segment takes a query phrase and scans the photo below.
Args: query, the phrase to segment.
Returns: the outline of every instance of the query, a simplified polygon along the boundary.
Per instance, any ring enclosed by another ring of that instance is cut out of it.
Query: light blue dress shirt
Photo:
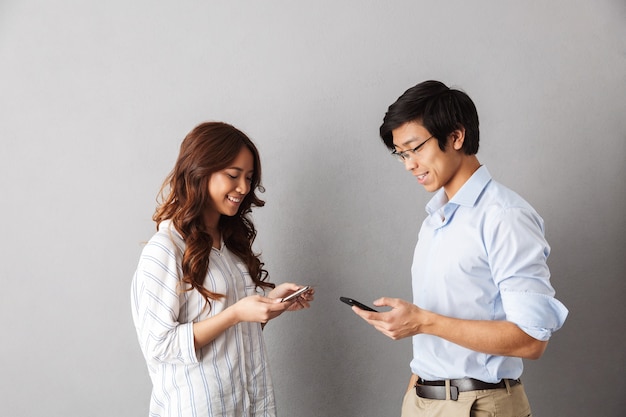
[[[544,236],[543,220],[527,202],[514,192],[493,180],[486,167],[481,166],[449,202],[443,189],[437,192],[425,208],[429,216],[423,222],[415,250],[412,268],[412,280],[414,303],[421,308],[446,316],[472,320],[506,320],[514,323],[532,337],[545,341],[562,326],[568,313],[564,305],[554,298],[555,292],[549,281],[550,273],[546,263],[550,248]],[[497,356],[475,352],[435,336],[419,334],[413,337],[413,359],[410,366],[414,373],[427,380],[437,380],[470,377],[487,382],[497,382],[503,378],[519,378],[523,370],[522,358]]]

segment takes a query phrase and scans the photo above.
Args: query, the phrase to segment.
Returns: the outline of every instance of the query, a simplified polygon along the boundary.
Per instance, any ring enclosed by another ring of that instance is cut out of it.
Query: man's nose
[[[409,171],[411,171],[418,166],[417,162],[414,157],[410,158],[411,157],[406,157],[403,162],[406,170]]]

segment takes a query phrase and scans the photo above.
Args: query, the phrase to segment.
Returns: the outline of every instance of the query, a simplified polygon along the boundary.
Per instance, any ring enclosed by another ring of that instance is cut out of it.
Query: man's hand
[[[377,313],[363,310],[356,307],[352,307],[353,311],[380,332],[394,340],[398,340],[407,337],[420,333],[421,322],[426,319],[426,311],[421,309],[415,305],[401,299],[395,298],[382,297],[372,303],[378,307],[391,307],[391,310]]]
[[[379,331],[392,339],[396,340],[419,334],[427,334],[439,337],[474,351],[495,355],[519,357],[527,359],[538,359],[544,352],[548,342],[535,339],[527,334],[512,322],[501,320],[471,320],[448,317],[428,311],[401,299],[383,297],[373,302],[374,306],[384,306],[391,307],[390,311],[376,313],[363,310],[353,307],[354,312]]]

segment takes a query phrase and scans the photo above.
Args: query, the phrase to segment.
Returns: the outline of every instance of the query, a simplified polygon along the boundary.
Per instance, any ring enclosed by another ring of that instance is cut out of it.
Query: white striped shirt
[[[209,269],[204,285],[210,291],[225,294],[223,299],[211,301],[211,309],[205,307],[206,302],[198,291],[181,291],[182,279],[181,259],[186,245],[169,220],[160,224],[159,229],[143,249],[131,287],[132,314],[140,345],[145,358],[153,385],[150,407],[150,417],[190,416],[199,417],[218,416],[275,417],[275,401],[261,325],[257,323],[244,322],[231,327],[203,348],[195,350],[192,324],[219,313],[242,298],[256,293],[255,285],[244,263],[223,245],[220,250],[213,248],[210,255]]]

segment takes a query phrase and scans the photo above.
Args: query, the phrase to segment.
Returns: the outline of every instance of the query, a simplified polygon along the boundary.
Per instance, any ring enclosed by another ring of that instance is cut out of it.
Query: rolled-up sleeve
[[[525,332],[536,339],[544,341],[549,339],[553,332],[562,327],[568,314],[567,308],[554,297],[555,291],[550,282],[550,272],[546,262],[550,252],[550,247],[544,237],[543,221],[534,211],[527,208],[514,207],[500,210],[492,215],[491,228],[487,245],[493,278],[500,291],[503,309],[507,320],[516,324]]]
[[[156,234],[143,249],[133,280],[131,288],[131,299],[133,319],[142,351],[148,362],[175,363],[193,364],[198,362],[195,349],[193,331],[193,323],[178,323],[181,293],[180,289],[179,270],[176,254],[177,249],[174,243],[165,235]]]
[[[568,314],[567,308],[559,301],[550,295],[527,292],[511,291],[503,291],[501,294],[504,309],[506,313],[506,319],[514,323],[518,326],[525,332],[536,339],[544,341],[548,340],[551,336],[553,332],[561,328]]]

